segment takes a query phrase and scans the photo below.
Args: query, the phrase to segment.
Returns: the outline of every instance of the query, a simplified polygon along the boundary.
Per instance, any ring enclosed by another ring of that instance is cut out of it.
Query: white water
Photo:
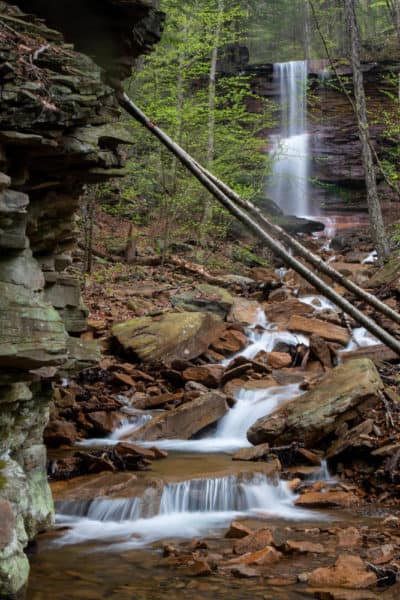
[[[309,175],[309,136],[307,132],[307,84],[308,66],[307,61],[293,61],[285,63],[278,63],[274,65],[274,79],[280,90],[281,120],[281,128],[280,135],[274,136],[271,155],[274,160],[272,173],[267,188],[267,193],[285,213],[300,216],[312,214],[310,200],[308,179]]]
[[[289,489],[286,483],[278,481],[275,485],[262,474],[255,474],[247,476],[229,476],[220,478],[196,479],[165,485],[159,499],[150,498],[153,514],[149,514],[149,498],[113,499],[98,499],[91,502],[63,502],[58,505],[58,523],[70,528],[58,543],[73,544],[91,540],[102,540],[113,543],[114,549],[144,546],[160,539],[172,538],[190,538],[217,531],[228,526],[231,520],[243,516],[255,514],[260,517],[271,517],[295,520],[313,519],[317,514],[294,506],[295,495]]]

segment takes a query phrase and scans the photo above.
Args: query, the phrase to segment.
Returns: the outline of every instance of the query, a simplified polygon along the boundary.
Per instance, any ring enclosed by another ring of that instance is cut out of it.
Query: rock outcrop
[[[281,405],[274,413],[257,421],[248,431],[248,438],[251,443],[256,444],[267,443],[274,444],[278,439],[280,443],[302,442],[307,447],[311,447],[322,440],[329,440],[329,436],[341,426],[354,426],[367,418],[371,409],[379,400],[379,395],[383,388],[383,384],[373,363],[368,359],[358,359],[346,363],[328,372],[316,386],[299,398]]]
[[[30,568],[23,550],[28,541],[52,522],[53,506],[46,476],[46,452],[42,440],[52,392],[51,380],[76,344],[68,344],[68,335],[75,335],[85,330],[87,312],[81,301],[79,277],[72,266],[72,251],[76,242],[76,211],[84,183],[97,182],[124,173],[118,145],[130,141],[127,132],[116,123],[119,113],[114,89],[104,81],[114,82],[127,74],[137,56],[147,51],[160,35],[162,15],[155,10],[149,0],[102,0],[96,3],[86,0],[62,2],[16,0],[16,4],[0,1],[0,398],[0,597],[11,597],[24,586]],[[70,43],[86,53],[80,54]]]

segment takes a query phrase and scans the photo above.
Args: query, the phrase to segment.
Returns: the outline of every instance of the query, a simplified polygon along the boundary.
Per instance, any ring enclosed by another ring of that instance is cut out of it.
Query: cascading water
[[[314,212],[311,210],[308,180],[309,172],[309,137],[307,131],[307,84],[308,66],[307,61],[294,61],[285,63],[278,63],[274,65],[274,79],[279,89],[281,110],[281,132],[273,138],[273,147],[270,155],[274,160],[272,174],[267,185],[267,194],[285,213],[300,216],[310,215]]]
[[[115,543],[115,548],[128,547],[139,547],[161,539],[172,537],[184,538],[197,536],[226,527],[233,518],[255,514],[260,517],[264,516],[294,520],[311,519],[316,515],[311,512],[294,506],[295,495],[290,490],[286,483],[279,481],[272,483],[262,472],[249,475],[228,476],[218,478],[194,479],[176,483],[166,483],[158,499],[153,493],[142,498],[118,499],[99,499],[88,502],[65,501],[58,504],[58,523],[68,526],[69,530],[59,543],[70,544],[99,539]]]

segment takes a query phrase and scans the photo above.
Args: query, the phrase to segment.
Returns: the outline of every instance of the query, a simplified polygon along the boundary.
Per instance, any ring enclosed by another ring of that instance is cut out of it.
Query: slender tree
[[[356,13],[355,0],[344,0],[346,25],[349,39],[350,58],[353,74],[353,81],[355,100],[355,106],[357,117],[359,133],[362,149],[362,159],[364,168],[368,207],[370,218],[370,227],[373,240],[378,254],[378,258],[382,263],[389,255],[390,251],[383,220],[381,208],[377,191],[375,169],[374,165],[368,121],[366,104],[366,100],[360,56],[360,40]]]

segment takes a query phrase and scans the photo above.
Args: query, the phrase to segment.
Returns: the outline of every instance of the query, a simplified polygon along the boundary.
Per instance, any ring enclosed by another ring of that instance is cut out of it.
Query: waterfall
[[[172,537],[187,538],[199,536],[226,528],[232,519],[256,514],[260,517],[264,516],[287,519],[300,520],[316,518],[316,514],[308,510],[303,510],[293,504],[296,497],[285,482],[280,481],[272,482],[262,473],[255,473],[215,478],[191,479],[176,483],[166,483],[159,493],[153,488],[149,495],[147,489],[143,498],[138,497],[122,499],[95,499],[91,501],[64,501],[56,504],[58,524],[67,526],[68,530],[56,544],[73,544],[91,540],[101,540],[112,542],[114,549],[141,547],[158,540]]]
[[[281,122],[280,133],[273,137],[273,147],[270,154],[274,161],[272,173],[267,186],[267,195],[287,214],[302,216],[311,214],[308,179],[309,173],[309,154],[308,150],[309,138],[307,131],[307,84],[308,66],[307,61],[293,61],[285,63],[278,63],[274,65],[274,81],[279,90],[281,111]]]

